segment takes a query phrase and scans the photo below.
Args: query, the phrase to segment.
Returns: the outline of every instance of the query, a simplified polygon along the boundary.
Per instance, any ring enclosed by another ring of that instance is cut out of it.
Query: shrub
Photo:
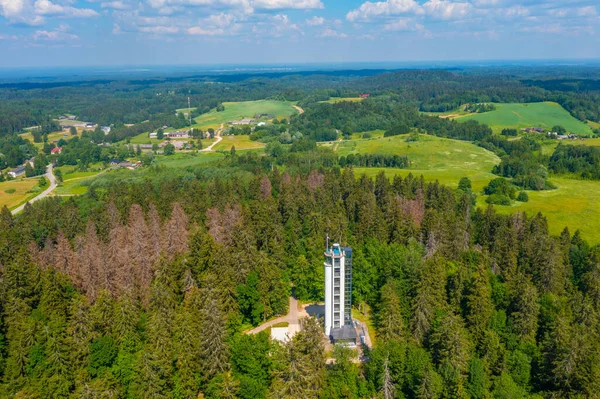
[[[372,137],[371,133],[364,133],[362,136],[363,139],[368,139],[372,138]]]
[[[492,194],[491,196],[490,194],[486,200],[487,203],[491,204],[507,206],[511,204],[511,200],[510,199],[507,195],[501,194]]]
[[[517,191],[516,187],[512,184],[505,178],[498,178],[491,180],[489,184],[484,188],[484,193],[487,195],[497,194],[506,196],[511,199],[515,199]]]
[[[520,191],[517,197],[517,201],[522,202],[528,202],[529,198],[527,193],[523,191]]]
[[[12,194],[16,192],[16,189],[12,188],[5,190],[4,192],[8,194]]]

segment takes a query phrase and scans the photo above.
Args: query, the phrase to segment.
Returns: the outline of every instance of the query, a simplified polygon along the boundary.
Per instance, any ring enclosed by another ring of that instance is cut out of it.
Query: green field
[[[215,108],[208,113],[202,114],[193,120],[197,123],[192,127],[207,129],[211,127],[215,129],[219,128],[222,123],[226,123],[233,120],[239,120],[248,117],[253,117],[257,114],[272,114],[278,118],[287,117],[298,112],[293,106],[293,103],[289,102],[269,100],[261,100],[257,101],[235,102],[229,102],[223,103],[225,110],[221,112],[217,112]]]
[[[0,208],[6,206],[10,209],[15,208],[27,200],[35,196],[41,190],[35,190],[38,186],[39,180],[39,176],[38,178],[22,179],[7,181],[0,183]],[[28,192],[33,190],[37,192]],[[16,190],[13,193],[12,190]]]
[[[323,144],[327,146],[337,146],[337,151],[340,155],[373,153],[407,155],[411,165],[409,169],[375,168],[356,168],[357,173],[366,173],[371,176],[375,176],[380,170],[384,170],[387,175],[391,176],[395,174],[406,175],[410,173],[417,175],[423,174],[426,179],[431,181],[438,180],[446,184],[456,186],[461,177],[467,176],[471,179],[475,190],[481,190],[494,176],[490,170],[500,161],[496,155],[471,143],[421,134],[418,142],[406,142],[406,135],[387,138],[364,140],[354,140]]]
[[[169,156],[158,155],[155,159],[155,164],[173,168],[180,167],[179,168],[209,163],[223,158],[223,155],[213,152],[201,152],[197,154],[191,153],[180,153]]]
[[[559,188],[555,190],[541,191],[528,191],[529,199],[527,203],[516,202],[510,206],[495,206],[496,210],[501,213],[511,213],[517,211],[524,211],[530,215],[534,215],[541,211],[547,217],[551,234],[559,235],[566,225],[572,234],[578,229],[584,234],[585,239],[594,244],[600,244],[600,181],[587,181],[553,177],[549,179]],[[485,197],[480,197],[477,204],[486,208]]]
[[[216,151],[221,150],[230,150],[234,145],[237,150],[261,148],[265,146],[264,144],[259,142],[250,140],[248,135],[238,135],[236,136],[223,136],[223,140],[212,148]]]
[[[456,117],[457,121],[475,120],[488,125],[496,132],[500,132],[504,128],[512,128],[541,127],[545,129],[550,129],[556,125],[562,125],[568,132],[583,135],[590,135],[593,133],[591,127],[571,116],[563,107],[556,103],[552,102],[542,102],[540,103],[528,103],[524,104],[514,103],[509,103],[505,104],[495,103],[496,110],[488,112],[476,114],[472,114]]]
[[[325,101],[320,101],[323,103],[328,103],[333,104],[343,102],[359,102],[364,100],[363,98],[359,97],[331,97],[330,99]]]
[[[48,134],[48,142],[51,143],[55,140],[60,140],[61,138],[67,141],[72,139],[74,137],[67,131],[58,131],[60,132],[55,132]],[[38,148],[43,148],[44,142],[38,143],[34,143],[33,135],[29,132],[19,134],[24,139],[28,140]],[[78,136],[81,136],[82,131],[78,131]]]

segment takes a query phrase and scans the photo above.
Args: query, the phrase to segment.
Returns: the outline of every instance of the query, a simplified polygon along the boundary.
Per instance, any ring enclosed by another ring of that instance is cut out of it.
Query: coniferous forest
[[[352,167],[305,170],[263,169],[240,165],[172,175],[157,167],[149,177],[133,181],[106,181],[79,197],[46,200],[26,207],[16,218],[5,208],[0,215],[0,332],[0,396],[24,398],[595,398],[600,390],[600,276],[598,248],[589,246],[579,233],[565,230],[559,237],[550,236],[545,216],[499,215],[491,208],[475,210],[467,178],[455,189],[415,177],[355,176]],[[352,351],[341,346],[326,354],[320,321],[306,318],[302,330],[288,344],[270,342],[268,334],[246,335],[243,331],[271,317],[287,313],[290,293],[306,303],[323,300],[323,252],[326,234],[354,248],[353,301],[360,310],[369,309],[373,324],[374,348],[364,353],[369,360],[356,362]]]

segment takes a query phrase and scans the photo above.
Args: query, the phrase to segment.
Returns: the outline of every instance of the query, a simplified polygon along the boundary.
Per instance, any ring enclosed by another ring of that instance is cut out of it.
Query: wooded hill
[[[203,172],[171,174],[158,170],[142,181],[106,181],[79,198],[42,200],[15,218],[5,208],[0,215],[1,396],[52,398],[199,398],[272,398],[459,398],[594,397],[600,389],[600,274],[597,248],[590,248],[578,233],[551,237],[544,216],[497,215],[492,208],[475,212],[468,180],[455,190],[411,176],[388,181],[382,173],[375,180],[354,176],[352,168],[301,173],[279,171],[250,173],[232,168],[225,177],[209,167]],[[302,332],[286,345],[270,343],[266,335],[248,336],[241,331],[274,315],[285,313],[292,283],[297,296],[306,302],[323,299],[322,254],[326,234],[354,248],[353,300],[370,306],[377,340],[366,364],[353,363],[347,350],[337,348],[332,355],[337,361],[326,366],[321,329],[314,320],[306,323]]]

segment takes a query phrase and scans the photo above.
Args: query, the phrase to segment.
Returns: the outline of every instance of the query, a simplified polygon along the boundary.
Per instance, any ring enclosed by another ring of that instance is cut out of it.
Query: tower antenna
[[[188,114],[189,120],[190,132],[191,134],[193,130],[191,120],[192,120],[191,115],[191,103],[190,99],[191,91],[190,89],[188,92]]]
[[[330,237],[329,239],[329,234],[327,234],[326,239],[326,250],[330,249],[329,248],[329,241]]]

